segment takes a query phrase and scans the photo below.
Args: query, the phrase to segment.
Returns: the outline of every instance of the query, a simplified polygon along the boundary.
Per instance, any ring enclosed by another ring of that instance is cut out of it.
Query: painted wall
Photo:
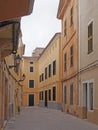
[[[69,0],[65,1],[65,2],[61,0],[60,2],[64,2],[63,6],[62,3],[59,8],[60,9],[58,13],[58,18],[61,19],[62,23],[62,76],[63,92],[63,98],[62,105],[63,111],[64,111],[73,115],[78,116],[78,74],[77,76],[78,72],[78,1],[76,0]],[[73,83],[73,104],[70,104],[70,87]],[[73,45],[73,64],[74,65],[70,66],[70,49]],[[73,7],[73,22],[71,26],[71,10]],[[64,70],[64,56],[66,53],[66,70]],[[66,22],[66,34],[64,34],[65,26],[65,20]],[[65,94],[64,89],[66,86],[66,92]],[[66,95],[66,104],[64,101]]]
[[[90,121],[94,123],[98,124],[98,103],[97,99],[98,87],[97,75],[98,69],[98,46],[97,44],[98,40],[97,36],[98,32],[98,25],[97,27],[98,19],[98,1],[96,0],[95,1],[89,0],[83,1],[79,0],[79,28],[80,26],[79,33],[80,34],[79,41],[79,53],[80,57],[79,61],[80,77],[80,100],[79,104],[81,109],[80,116],[82,118],[86,118]],[[88,26],[92,21],[93,23],[93,51],[90,53],[88,53]],[[89,90],[90,88],[88,84],[92,81],[93,83],[93,110],[90,110],[89,107],[91,99],[90,101],[89,99],[90,92]],[[83,99],[85,92],[86,91],[87,91],[87,107],[84,103],[83,105]],[[87,83],[87,90],[84,90],[82,89],[84,88],[83,85],[85,83]]]
[[[30,57],[24,57],[23,60],[22,67],[23,71],[22,69],[23,72],[26,76],[26,78],[23,83],[22,92],[23,92],[22,95],[22,105],[25,106],[29,106],[29,94],[34,94],[35,95],[34,100],[34,105],[37,105],[38,103],[38,63],[37,59],[36,61],[32,59],[34,58]],[[29,80],[34,80],[34,88],[29,88]],[[30,67],[33,67],[33,72],[30,72]],[[33,64],[30,64],[30,62],[33,62]]]
[[[39,80],[39,93],[42,91],[43,91],[43,100],[40,100],[39,102],[39,106],[43,106],[44,108],[45,104],[45,91],[47,91],[47,106],[48,108],[61,109],[61,88],[62,90],[61,83],[61,37],[60,33],[56,33],[58,34],[55,34],[53,38],[50,41],[48,45],[47,45],[39,59],[39,79],[43,72],[43,74],[44,80],[40,82]],[[56,88],[56,101],[53,101],[53,89],[54,85]],[[56,75],[53,75],[53,61],[56,61]],[[48,92],[50,88],[51,92],[51,98],[50,102],[48,97],[49,95],[49,93]],[[51,63],[51,75],[49,78],[49,66]],[[47,79],[45,79],[45,69],[47,66]]]

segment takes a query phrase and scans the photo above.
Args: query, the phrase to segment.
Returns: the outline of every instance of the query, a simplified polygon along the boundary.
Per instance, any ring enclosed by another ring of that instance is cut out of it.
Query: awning
[[[27,15],[28,15],[32,12],[34,3],[34,0],[0,0],[0,21],[4,21],[7,20],[14,18],[21,17]]]

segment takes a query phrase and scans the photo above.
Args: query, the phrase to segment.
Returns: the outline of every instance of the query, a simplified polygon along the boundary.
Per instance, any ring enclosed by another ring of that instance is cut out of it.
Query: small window
[[[48,72],[50,78],[51,76],[51,65],[50,63],[48,67],[49,71]]]
[[[33,64],[33,61],[30,61],[30,64]]]
[[[92,52],[93,50],[93,22],[91,22],[88,26],[88,54]]]
[[[34,88],[34,80],[29,80],[29,88]]]
[[[53,87],[53,101],[56,101],[56,87]]]
[[[44,73],[42,73],[42,81],[44,81]]]
[[[73,24],[73,6],[70,11],[70,26],[74,25]]]
[[[73,84],[71,84],[70,87],[70,105],[73,105]]]
[[[53,61],[53,75],[56,75],[56,61],[57,60]]]
[[[39,100],[41,100],[41,92],[39,92]]]
[[[33,67],[30,67],[30,72],[33,72]]]
[[[49,89],[49,101],[51,101],[51,89]]]
[[[43,81],[41,79],[41,74],[39,77],[39,82]]]
[[[66,105],[67,97],[67,87],[65,85],[64,90],[64,102]]]
[[[42,95],[42,99],[43,101],[44,94],[42,90],[41,95]]]
[[[67,67],[67,54],[65,52],[64,57],[64,71],[66,71]]]
[[[71,46],[70,49],[70,67],[74,66],[73,65],[73,46]]]
[[[45,79],[47,79],[47,66],[45,69]]]

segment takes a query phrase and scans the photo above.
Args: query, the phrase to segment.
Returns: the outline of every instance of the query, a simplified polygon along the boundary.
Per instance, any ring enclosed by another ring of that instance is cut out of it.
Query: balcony
[[[0,45],[1,57],[3,58],[11,54],[12,53],[16,53],[17,51],[18,46],[18,42],[20,30],[20,20],[19,19],[15,20],[17,19],[13,20],[0,22]]]

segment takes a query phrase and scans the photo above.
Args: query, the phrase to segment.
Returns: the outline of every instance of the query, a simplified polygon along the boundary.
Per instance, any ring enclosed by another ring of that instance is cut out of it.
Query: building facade
[[[61,109],[61,94],[62,90],[61,83],[61,69],[60,71],[61,65],[61,35],[60,33],[56,33],[44,50],[40,57],[38,61],[39,67],[39,90],[38,88],[39,92],[39,106],[44,107],[55,109]]]
[[[36,48],[33,52],[31,57],[28,57],[24,56],[23,59],[22,67],[22,71],[26,76],[26,78],[23,83],[22,92],[22,106],[38,106],[38,101],[39,97],[38,90],[38,72],[39,74],[38,69],[38,59],[43,50],[43,48]]]
[[[30,0],[21,0],[21,2],[19,1],[15,1],[9,0],[5,2],[6,1],[2,0],[0,2],[0,130],[4,128],[3,126],[5,121],[6,120],[7,120],[12,116],[14,112],[13,113],[14,105],[14,91],[15,83],[12,77],[11,76],[11,72],[10,72],[8,67],[6,63],[8,60],[8,64],[9,63],[8,59],[11,60],[10,63],[13,63],[13,60],[11,59],[9,58],[13,58],[12,54],[16,54],[17,53],[19,36],[20,30],[20,18],[25,15],[29,15],[32,12],[33,8],[34,0],[28,1]],[[7,56],[12,55],[9,57]],[[19,76],[18,77],[19,79]]]
[[[60,19],[61,19],[62,25],[62,59],[62,83],[63,91],[62,108],[66,113],[69,113],[73,115],[78,116],[78,0],[60,0],[57,17]]]
[[[98,90],[98,78],[97,80],[98,72],[98,40],[97,36],[98,32],[98,24],[97,26],[98,20],[98,1],[96,0],[95,1],[89,0],[82,0],[84,1],[79,0],[79,103],[80,111],[79,113],[81,118],[84,118],[91,122],[98,124],[98,96],[97,98]]]
[[[0,119],[2,126],[1,126],[2,128],[5,121],[6,121],[16,114],[17,111],[18,113],[18,107],[21,106],[21,85],[19,81],[20,80],[22,76],[21,75],[20,65],[21,59],[22,54],[23,56],[23,51],[19,51],[19,53],[17,50],[17,54],[11,54],[7,56],[2,60],[1,65],[1,74],[0,72],[1,76],[1,81],[0,83],[1,87],[0,85],[1,92],[0,90],[1,94],[0,111],[0,115],[1,115]],[[22,49],[25,46],[22,46],[24,44],[19,42],[18,45],[22,44],[21,46]],[[19,39],[21,39],[21,35],[19,35]],[[18,59],[18,63],[17,61]]]

